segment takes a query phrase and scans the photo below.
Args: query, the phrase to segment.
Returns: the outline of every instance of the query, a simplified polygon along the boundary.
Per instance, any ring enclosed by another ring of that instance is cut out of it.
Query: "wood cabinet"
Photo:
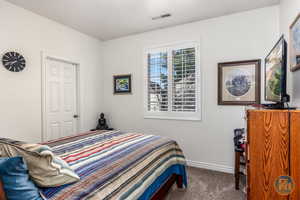
[[[300,200],[300,195],[299,191],[300,183],[300,111],[276,110],[247,110],[248,122],[247,145],[247,168],[248,194],[247,196],[248,200]],[[290,196],[283,196],[276,192],[275,187],[275,181],[280,176],[290,176],[294,179],[296,188]]]
[[[300,198],[300,111],[291,111],[290,118],[290,174],[293,179],[294,179],[295,185],[295,189],[291,195],[290,196],[290,200],[299,200]]]

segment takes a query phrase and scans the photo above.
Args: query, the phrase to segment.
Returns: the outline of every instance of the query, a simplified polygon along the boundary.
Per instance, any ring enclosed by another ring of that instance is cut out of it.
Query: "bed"
[[[163,199],[172,185],[176,183],[179,188],[187,187],[186,162],[182,151],[176,142],[167,138],[153,135],[146,135],[138,133],[126,133],[119,131],[95,131],[49,141],[42,144],[50,146],[55,154],[63,158],[80,177],[80,181],[74,183],[52,188],[40,188],[40,193],[45,200],[62,200],[89,199],[93,200],[104,199],[137,199],[141,200],[156,199]]]

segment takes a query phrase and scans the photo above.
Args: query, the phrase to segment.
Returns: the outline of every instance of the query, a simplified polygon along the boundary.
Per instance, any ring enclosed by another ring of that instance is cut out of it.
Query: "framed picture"
[[[220,63],[218,65],[218,105],[243,105],[260,104],[260,91],[261,85],[260,87],[261,79],[260,81],[261,64],[261,60],[249,60],[247,61],[243,61]]]
[[[299,14],[290,27],[290,66],[291,71],[293,72],[300,69],[300,14]]]
[[[131,74],[127,74],[129,75],[117,75],[113,76],[114,88],[114,94],[126,94],[131,93],[132,88],[131,87]]]

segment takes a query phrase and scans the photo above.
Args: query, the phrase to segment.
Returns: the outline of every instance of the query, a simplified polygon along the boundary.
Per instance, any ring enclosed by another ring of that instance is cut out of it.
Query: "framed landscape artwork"
[[[260,104],[260,85],[261,81],[260,80],[261,64],[261,60],[249,60],[247,61],[243,61],[220,63],[218,65],[218,105],[243,105]]]
[[[129,74],[127,75],[116,75],[113,77],[114,87],[114,94],[126,94],[131,93],[131,75]]]
[[[290,68],[293,72],[300,69],[300,14],[299,14],[290,27],[290,62],[291,68]]]

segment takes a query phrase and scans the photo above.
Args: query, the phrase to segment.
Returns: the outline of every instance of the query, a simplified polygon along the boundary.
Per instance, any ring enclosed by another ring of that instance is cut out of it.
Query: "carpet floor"
[[[245,194],[240,190],[235,190],[234,177],[232,174],[229,174],[218,172],[203,169],[193,168],[189,167],[187,171],[188,171],[188,189],[178,189],[175,185],[171,190],[169,194],[165,200],[245,200],[246,198]]]

